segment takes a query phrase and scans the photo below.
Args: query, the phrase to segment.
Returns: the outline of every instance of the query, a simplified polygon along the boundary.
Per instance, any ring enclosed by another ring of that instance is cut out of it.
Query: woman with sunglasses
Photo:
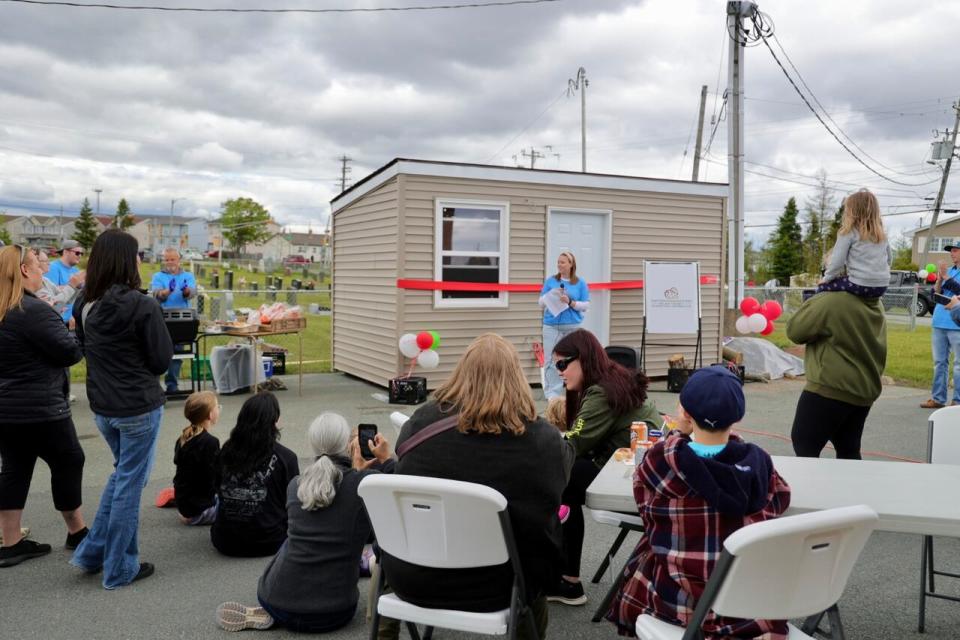
[[[0,368],[0,525],[3,541],[0,551],[0,567],[9,567],[50,552],[52,546],[25,539],[21,530],[21,520],[37,458],[44,460],[50,468],[52,494],[55,508],[61,512],[67,527],[66,549],[74,549],[87,533],[81,512],[81,485],[84,457],[71,416],[67,394],[68,382],[65,368],[80,361],[82,355],[79,345],[51,306],[37,298],[35,294],[42,286],[43,275],[36,253],[20,244],[0,248],[0,345],[4,366]]]
[[[571,251],[562,251],[557,260],[557,273],[547,278],[541,291],[539,302],[543,310],[543,342],[544,354],[551,354],[554,347],[563,337],[580,328],[584,315],[589,307],[589,288],[586,282],[576,274],[576,260]],[[545,364],[543,387],[545,397],[548,401],[563,394],[563,384],[552,361],[548,359]]]
[[[616,449],[630,446],[630,424],[635,421],[643,421],[653,428],[660,427],[661,419],[653,402],[647,399],[647,378],[642,372],[627,369],[611,360],[593,333],[579,328],[563,338],[553,349],[552,358],[566,389],[567,430],[564,436],[572,443],[577,456],[561,501],[570,507],[569,518],[562,524],[564,564],[561,579],[547,595],[548,600],[571,605],[583,605],[587,600],[579,580],[581,554],[584,532],[583,507],[587,488]]]

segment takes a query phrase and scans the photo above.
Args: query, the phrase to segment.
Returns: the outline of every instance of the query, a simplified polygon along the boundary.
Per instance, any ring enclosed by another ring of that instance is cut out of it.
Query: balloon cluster
[[[414,364],[418,364],[425,369],[435,369],[439,364],[439,355],[435,349],[440,345],[440,335],[435,331],[422,331],[416,334],[410,333],[402,335],[399,340],[399,350],[404,356],[414,360]]]
[[[767,335],[773,332],[775,328],[774,322],[782,313],[782,306],[776,300],[768,300],[761,304],[756,298],[746,297],[741,302],[739,308],[744,315],[738,318],[735,324],[737,331],[742,334],[753,333],[760,333],[760,335]]]
[[[928,263],[924,268],[919,270],[917,274],[919,279],[928,283],[935,283],[937,279],[937,269],[935,263]]]

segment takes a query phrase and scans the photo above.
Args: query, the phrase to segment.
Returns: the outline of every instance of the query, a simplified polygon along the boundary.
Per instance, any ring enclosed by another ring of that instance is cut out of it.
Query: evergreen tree
[[[807,232],[803,240],[803,249],[804,269],[806,273],[815,275],[819,274],[822,267],[823,243],[819,214],[808,208]]]
[[[121,198],[118,204],[116,213],[113,219],[111,226],[124,230],[125,230],[134,224],[133,216],[131,212],[128,204],[125,198]]]
[[[75,231],[71,238],[75,240],[88,251],[89,251],[98,235],[98,227],[91,208],[88,199],[84,198],[78,218],[74,225]]]
[[[828,242],[828,250],[835,244],[839,230],[841,226],[844,212],[844,204],[842,203],[834,215],[834,216],[829,229]]]
[[[797,219],[799,213],[797,207],[795,198],[791,197],[786,205],[783,213],[778,220],[778,226],[771,236],[769,243],[770,261],[770,270],[771,276],[777,279],[782,286],[788,285],[791,276],[801,272],[803,268],[802,235],[800,226]]]
[[[13,244],[13,240],[8,230],[5,225],[6,217],[6,212],[0,212],[0,239],[5,245],[9,245]]]

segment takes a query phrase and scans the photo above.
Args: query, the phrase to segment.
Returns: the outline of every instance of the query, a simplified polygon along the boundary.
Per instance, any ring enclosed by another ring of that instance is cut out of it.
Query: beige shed
[[[555,272],[558,252],[570,248],[578,261],[578,273],[591,285],[591,306],[583,323],[605,344],[640,346],[643,332],[643,297],[637,281],[643,279],[643,261],[700,261],[701,287],[704,364],[718,361],[720,344],[725,206],[728,190],[726,185],[611,175],[402,159],[394,159],[332,200],[333,286],[333,368],[383,386],[407,369],[408,361],[398,351],[399,336],[431,329],[441,334],[440,366],[430,371],[415,370],[415,375],[425,375],[431,389],[447,378],[464,348],[480,333],[495,332],[514,342],[531,384],[541,381],[532,344],[541,341],[542,312],[537,302],[544,277]],[[681,352],[693,358],[695,336],[655,335],[647,339],[647,372],[653,376],[666,375],[668,355]],[[464,282],[507,290],[464,291],[445,288]]]

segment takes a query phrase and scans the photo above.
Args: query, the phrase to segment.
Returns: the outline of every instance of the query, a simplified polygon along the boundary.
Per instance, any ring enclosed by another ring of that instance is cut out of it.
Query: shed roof
[[[676,193],[722,197],[728,196],[728,185],[724,183],[695,182],[678,180],[648,178],[622,175],[534,169],[465,163],[395,158],[331,200],[331,210],[335,213],[392,178],[399,174],[424,175],[485,180],[629,190],[634,191]]]

